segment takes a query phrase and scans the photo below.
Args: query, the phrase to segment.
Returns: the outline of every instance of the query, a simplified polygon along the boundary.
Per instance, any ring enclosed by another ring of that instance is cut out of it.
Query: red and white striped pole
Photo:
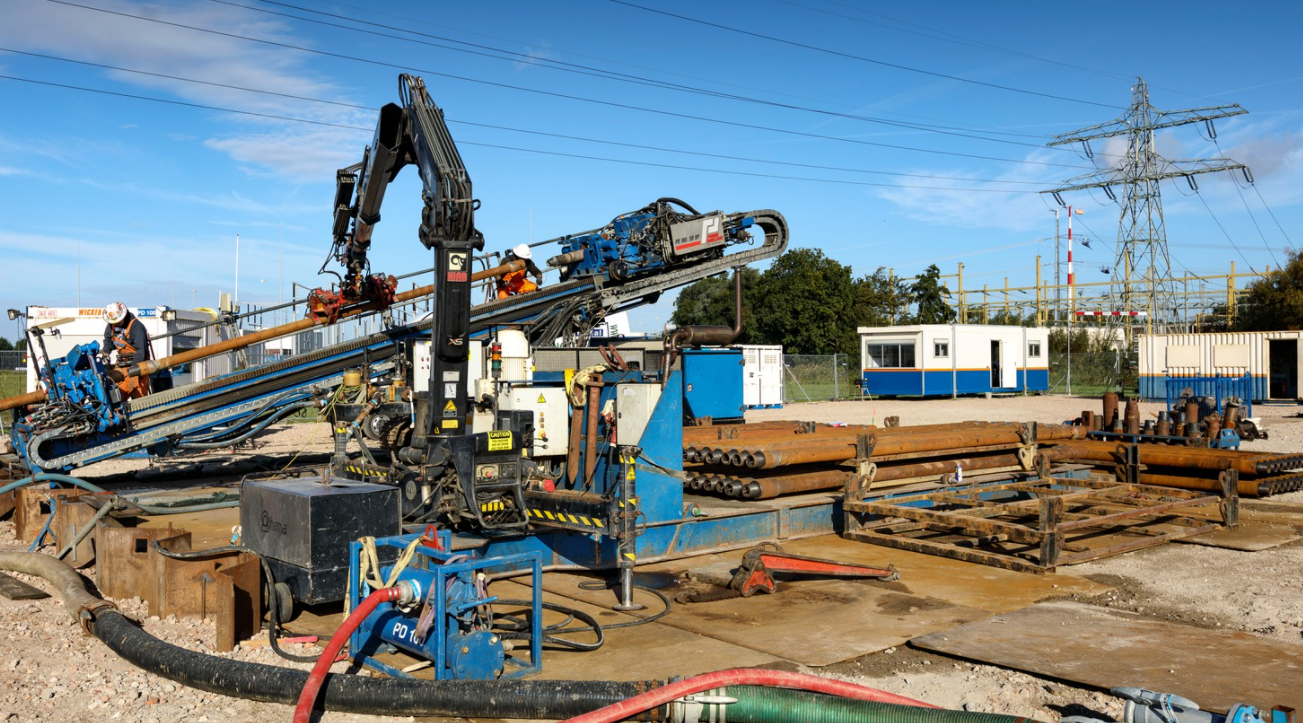
[[[1072,227],[1073,207],[1068,205],[1067,243],[1067,274],[1068,284],[1071,290],[1074,285],[1073,246],[1073,234]]]
[[[1076,316],[1075,301],[1075,278],[1073,262],[1073,243],[1072,220],[1074,214],[1085,214],[1081,209],[1075,209],[1071,206],[1068,207],[1067,242],[1067,282],[1069,287],[1070,307],[1071,312],[1070,319],[1075,320]]]

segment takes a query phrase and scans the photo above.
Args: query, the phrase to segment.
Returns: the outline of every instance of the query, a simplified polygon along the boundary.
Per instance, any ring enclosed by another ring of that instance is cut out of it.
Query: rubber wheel
[[[277,606],[276,610],[271,612],[277,615],[277,623],[282,624],[287,623],[292,619],[295,612],[294,605],[294,601],[291,589],[287,583],[283,582],[278,582],[274,584],[277,600]]]

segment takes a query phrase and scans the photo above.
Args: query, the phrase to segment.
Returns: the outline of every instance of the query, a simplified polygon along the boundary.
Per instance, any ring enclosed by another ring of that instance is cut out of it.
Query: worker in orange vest
[[[497,298],[504,299],[514,295],[535,291],[543,282],[543,276],[541,270],[534,264],[530,247],[521,243],[505,254],[504,263],[520,260],[525,261],[525,268],[518,271],[510,272],[498,278],[496,283],[497,293]],[[526,275],[532,275],[536,281],[530,281]]]
[[[134,364],[150,359],[150,338],[144,326],[121,302],[114,302],[105,306],[101,316],[106,323],[103,347],[111,365],[124,371]],[[150,393],[150,379],[148,375],[126,376],[116,384],[127,399],[142,398]]]

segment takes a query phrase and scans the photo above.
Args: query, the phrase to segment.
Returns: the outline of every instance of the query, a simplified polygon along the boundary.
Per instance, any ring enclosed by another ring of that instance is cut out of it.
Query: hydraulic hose
[[[233,438],[211,441],[178,441],[175,446],[180,449],[193,450],[214,449],[234,445],[244,441],[254,436],[271,424],[300,410],[315,407],[315,402],[297,402],[286,406],[275,412],[249,430]]]
[[[185,436],[181,440],[195,442],[208,441],[228,434],[235,428],[243,427],[246,423],[259,417],[268,410],[283,404],[288,404],[310,399],[312,395],[291,392],[270,399],[260,407],[245,414],[231,421],[226,427],[213,430],[209,430]]]
[[[346,642],[356,629],[375,609],[381,603],[397,601],[404,596],[403,590],[398,587],[390,587],[376,590],[369,594],[351,613],[333,635],[311,671],[298,701],[293,718],[293,723],[310,723],[311,714],[321,687],[330,668]]]
[[[328,675],[321,693],[324,709],[369,715],[379,711],[396,716],[468,717],[558,720],[598,709],[655,687],[658,682],[548,681],[438,681],[378,678],[349,675]],[[122,658],[144,670],[177,683],[208,692],[294,706],[307,681],[307,672],[239,661],[193,652],[161,641],[141,629],[106,602],[86,591],[84,579],[66,564],[46,555],[23,553],[0,553],[0,569],[41,576],[57,588],[67,609],[91,633]]]
[[[854,684],[806,674],[760,669],[731,669],[696,676],[671,683],[613,704],[601,709],[569,718],[565,723],[616,723],[668,704],[682,697],[726,686],[754,685],[790,688],[858,700],[930,708],[937,707],[913,699]]]
[[[96,494],[112,494],[122,499],[150,515],[164,515],[206,511],[234,507],[239,505],[238,496],[225,500],[187,504],[153,505],[114,493],[79,478],[53,472],[43,472],[0,486],[0,495],[36,482],[57,482],[71,485]]]

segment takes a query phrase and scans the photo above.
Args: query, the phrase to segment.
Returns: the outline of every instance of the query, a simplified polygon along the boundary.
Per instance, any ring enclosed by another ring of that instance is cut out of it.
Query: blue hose
[[[43,472],[12,482],[0,487],[0,495],[24,486],[38,482],[58,482],[78,487],[93,493],[113,494],[151,515],[163,515],[203,511],[235,507],[239,505],[239,499],[217,502],[203,503],[185,506],[160,506],[144,504],[127,497],[117,495],[79,478],[57,473]]]
[[[203,442],[194,442],[183,440],[177,442],[175,446],[179,449],[188,450],[214,449],[233,445],[244,441],[254,436],[273,423],[300,410],[316,406],[314,402],[300,402],[283,407],[269,416],[251,429],[233,438],[223,440]]]
[[[198,442],[205,442],[231,433],[236,429],[255,419],[270,409],[278,405],[297,403],[307,399],[312,399],[311,395],[299,393],[301,394],[287,394],[272,399],[262,406],[232,421],[224,429],[211,430],[187,435],[180,440],[185,443]]]

